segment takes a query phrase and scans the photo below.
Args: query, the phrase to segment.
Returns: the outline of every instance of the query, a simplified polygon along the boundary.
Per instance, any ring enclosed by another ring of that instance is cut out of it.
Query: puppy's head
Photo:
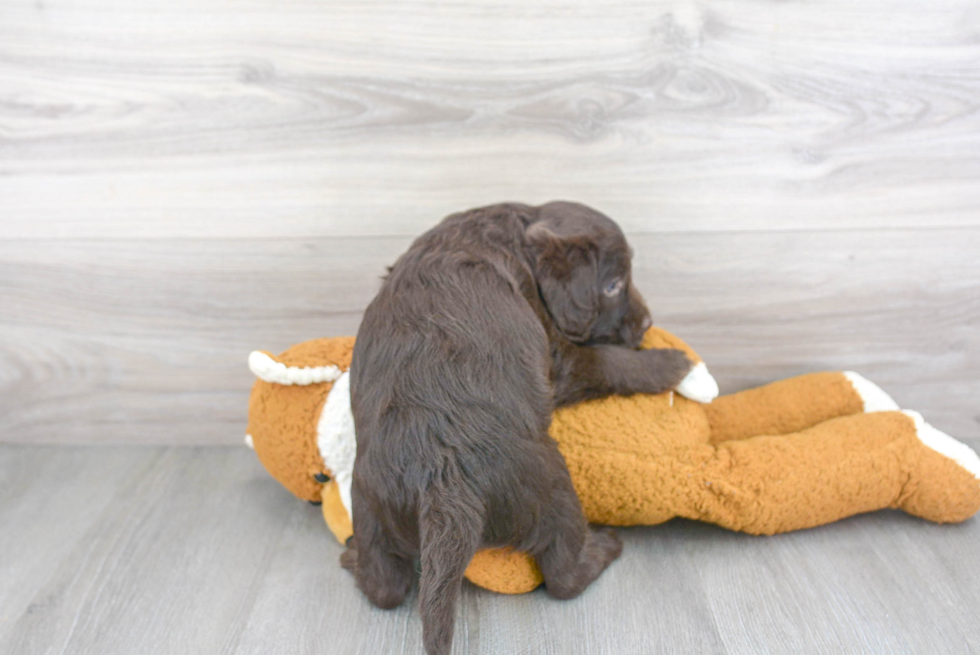
[[[540,207],[537,221],[531,223],[525,233],[540,293],[557,328],[572,342],[583,344],[609,343],[638,347],[643,335],[653,321],[642,297],[631,282],[631,251],[621,230],[615,222],[597,211],[580,204],[565,202],[552,202]]]

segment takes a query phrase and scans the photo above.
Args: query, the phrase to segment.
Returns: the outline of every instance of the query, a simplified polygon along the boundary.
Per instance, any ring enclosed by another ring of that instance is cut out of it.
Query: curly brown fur
[[[540,565],[548,592],[561,599],[576,596],[620,554],[621,544],[611,531],[590,531],[556,443],[547,434],[555,406],[615,393],[660,392],[677,385],[691,365],[679,350],[643,351],[636,349],[651,319],[641,296],[631,285],[629,248],[619,227],[612,220],[582,205],[559,202],[536,207],[505,203],[452,215],[420,237],[392,267],[360,326],[351,364],[351,398],[358,440],[353,482],[353,544],[342,560],[369,599],[381,608],[399,605],[411,587],[413,560],[421,558],[420,603],[426,652],[435,655],[450,652],[456,603],[465,569],[478,547],[507,545],[534,555]]]

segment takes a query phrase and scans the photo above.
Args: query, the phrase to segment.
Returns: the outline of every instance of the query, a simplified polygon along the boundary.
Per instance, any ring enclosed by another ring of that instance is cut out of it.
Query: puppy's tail
[[[480,544],[483,531],[483,515],[482,506],[469,489],[444,487],[440,485],[433,485],[423,494],[419,518],[421,561],[421,572],[419,592],[420,609],[423,627],[423,639],[427,655],[448,655],[451,649],[457,601],[465,571]]]

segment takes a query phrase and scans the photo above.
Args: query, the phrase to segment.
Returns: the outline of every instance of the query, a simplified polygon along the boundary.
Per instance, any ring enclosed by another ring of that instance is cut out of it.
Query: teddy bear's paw
[[[708,370],[704,362],[698,362],[676,388],[676,391],[685,397],[700,403],[711,403],[719,394],[718,384]]]
[[[895,411],[899,410],[898,404],[883,390],[876,384],[857,373],[848,371],[843,373],[851,384],[863,403],[865,413],[888,411]]]
[[[917,436],[924,445],[954,461],[963,468],[972,474],[976,479],[980,481],[980,458],[972,448],[941,431],[927,423],[918,412],[907,410],[901,412],[911,418],[915,425]]]
[[[919,447],[906,450],[907,458],[903,467],[906,478],[902,485],[895,506],[912,515],[938,523],[947,523],[964,521],[980,511],[980,459],[971,448],[930,425],[917,412],[902,411],[912,425]]]

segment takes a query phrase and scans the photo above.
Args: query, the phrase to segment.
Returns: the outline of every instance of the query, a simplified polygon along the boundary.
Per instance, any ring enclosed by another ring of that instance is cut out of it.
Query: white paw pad
[[[862,400],[865,413],[888,411],[895,411],[899,410],[898,404],[883,390],[879,386],[855,372],[848,371],[843,373]]]
[[[942,432],[924,421],[923,417],[916,411],[903,410],[902,413],[910,417],[915,424],[918,438],[924,445],[954,461],[980,480],[980,457],[967,445]]]

